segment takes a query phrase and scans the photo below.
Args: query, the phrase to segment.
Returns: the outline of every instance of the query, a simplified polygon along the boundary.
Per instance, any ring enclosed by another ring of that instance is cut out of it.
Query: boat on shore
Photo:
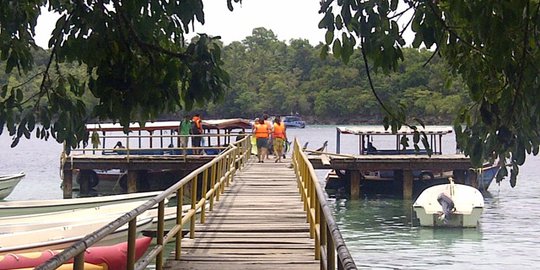
[[[481,215],[484,207],[484,197],[478,189],[467,185],[455,184],[451,180],[449,184],[438,185],[430,187],[422,192],[413,205],[413,208],[420,223],[420,226],[435,227],[477,227]]]
[[[0,175],[0,200],[2,200],[9,196],[17,185],[25,175],[24,171],[19,173],[15,174],[4,175]]]
[[[162,192],[160,191],[153,192],[148,192],[134,193],[115,195],[91,197],[67,199],[39,200],[24,200],[0,202],[0,217],[44,213],[60,211],[81,208],[88,208],[125,202],[142,201],[146,201],[156,196]]]

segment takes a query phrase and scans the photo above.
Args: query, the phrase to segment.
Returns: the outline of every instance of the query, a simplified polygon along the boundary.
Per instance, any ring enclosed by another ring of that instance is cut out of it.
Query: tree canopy
[[[374,70],[389,72],[395,70],[403,56],[402,48],[406,45],[403,36],[405,29],[411,29],[414,33],[413,47],[425,46],[448,62],[452,72],[461,76],[467,86],[471,100],[471,104],[456,104],[461,110],[454,123],[458,145],[478,167],[484,161],[498,158],[502,168],[497,177],[498,182],[509,173],[504,164],[511,163],[510,184],[515,187],[519,166],[525,162],[527,154],[539,154],[540,130],[539,68],[539,17],[540,3],[536,0],[525,0],[507,1],[503,0],[487,1],[478,0],[464,1],[368,0],[357,1],[341,0],[322,0],[320,12],[324,15],[318,27],[327,29],[326,42],[323,53],[331,49],[334,55],[347,61],[356,49],[360,50],[367,64]],[[383,103],[388,114],[386,125],[395,128],[408,121],[405,110],[397,112]]]
[[[189,109],[195,104],[219,99],[228,83],[228,74],[222,69],[221,51],[214,38],[203,35],[187,44],[183,35],[190,32],[190,26],[196,21],[204,24],[203,0],[177,1],[133,1],[111,0],[77,1],[17,0],[19,1],[0,1],[0,60],[5,63],[5,72],[30,73],[34,64],[31,50],[37,47],[34,40],[37,19],[43,6],[61,15],[49,41],[50,53],[45,69],[34,73],[41,78],[39,92],[28,97],[19,85],[2,84],[0,92],[0,134],[6,125],[10,135],[15,135],[14,146],[22,136],[28,137],[35,128],[37,138],[47,138],[50,134],[58,141],[73,147],[89,138],[84,125],[90,117],[117,121],[126,127],[132,121],[143,123],[147,120],[156,118],[160,113],[176,111],[181,108]],[[87,77],[82,78],[61,70],[58,63],[73,62],[85,65]],[[89,91],[97,100],[97,104],[91,112],[80,98]],[[232,0],[227,0],[228,6],[232,10]],[[36,122],[43,124],[36,128]]]
[[[0,81],[0,133],[6,126],[16,145],[21,137],[29,137],[34,130],[38,138],[52,137],[72,148],[89,137],[83,126],[90,119],[117,121],[125,126],[132,121],[145,122],[162,114],[218,101],[227,94],[230,78],[224,67],[222,48],[215,38],[202,34],[188,43],[183,36],[192,30],[193,22],[204,23],[203,0],[171,1],[160,0],[150,1],[103,0],[73,1],[21,0],[17,1],[0,1],[0,60],[7,73],[17,73],[30,79],[26,82]],[[386,97],[380,90],[393,80],[406,85],[413,85],[415,75],[402,82],[390,72],[398,70],[405,55],[403,34],[406,28],[415,33],[413,48],[426,47],[448,64],[450,72],[464,80],[471,103],[455,102],[461,109],[454,122],[459,147],[479,166],[484,161],[498,158],[501,165],[511,163],[511,184],[515,186],[519,165],[524,163],[527,154],[539,152],[540,100],[538,96],[538,27],[540,4],[538,0],[453,1],[387,0],[322,0],[320,12],[323,17],[318,27],[327,29],[326,42],[320,49],[322,56],[331,53],[345,62],[351,61],[357,70],[362,65],[367,78],[365,83],[386,112],[385,126],[395,129],[404,124],[414,126],[409,118],[406,102]],[[274,35],[261,29],[250,39],[228,46],[230,60],[251,50],[284,57],[293,72],[267,69],[268,65],[253,57],[250,65],[241,71],[245,74],[264,71],[266,75],[237,86],[247,88],[258,86],[258,93],[269,99],[281,99],[295,101],[283,107],[310,108],[308,104],[318,104],[312,109],[320,111],[354,109],[355,104],[347,104],[347,100],[338,100],[335,107],[330,101],[344,90],[351,97],[358,95],[358,84],[335,79],[339,77],[354,80],[355,73],[346,66],[340,66],[338,71],[317,68],[317,61],[305,61],[314,57],[301,39],[290,43],[295,54],[290,54],[289,48],[274,40]],[[34,70],[35,28],[42,6],[61,14],[49,43],[50,47],[44,70]],[[316,96],[293,94],[279,97],[276,90],[301,86],[311,76],[326,78],[327,92]],[[402,88],[402,98],[414,102],[416,98],[426,96],[426,88]],[[246,92],[225,102],[248,102],[252,94]],[[84,66],[84,74],[73,74],[64,63]],[[35,78],[39,78],[39,91],[24,90]],[[371,70],[388,74],[385,80],[378,80]],[[93,97],[92,110],[84,100],[85,95]],[[497,180],[509,174],[504,165]],[[226,0],[229,10],[238,0]],[[422,140],[422,136],[415,136],[415,144]],[[282,61],[278,56],[272,61]],[[433,56],[426,63],[435,61]]]

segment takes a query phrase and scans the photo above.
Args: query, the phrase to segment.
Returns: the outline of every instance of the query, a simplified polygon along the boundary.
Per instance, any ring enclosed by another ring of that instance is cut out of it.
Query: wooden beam
[[[320,157],[322,165],[325,166],[330,166],[330,157],[329,159],[328,155],[324,154],[323,153]]]

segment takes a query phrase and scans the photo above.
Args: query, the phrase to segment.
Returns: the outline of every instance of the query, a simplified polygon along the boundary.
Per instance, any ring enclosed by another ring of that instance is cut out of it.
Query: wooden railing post
[[[292,157],[294,167],[297,173],[298,184],[302,199],[304,199],[304,210],[306,211],[307,221],[310,225],[310,237],[315,241],[315,259],[320,260],[320,265],[321,269],[337,269],[356,269],[356,266],[349,252],[334,220],[332,211],[327,204],[325,193],[319,183],[314,170],[305,153],[300,151],[299,142],[295,139],[294,146],[294,151]]]
[[[183,195],[184,189],[182,185],[176,192],[177,204],[177,208],[176,225],[179,226],[182,224],[182,215],[177,213],[183,213]],[[182,232],[181,230],[176,234],[175,245],[175,260],[180,260],[181,254],[181,247],[182,237]]]

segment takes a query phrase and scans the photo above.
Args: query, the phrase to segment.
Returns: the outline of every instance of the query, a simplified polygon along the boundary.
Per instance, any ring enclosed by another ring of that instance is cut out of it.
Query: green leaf
[[[3,85],[0,92],[0,96],[1,98],[5,98],[8,91],[8,85],[6,84],[4,85]]]
[[[339,59],[341,55],[342,49],[341,43],[339,39],[336,39],[333,44],[332,48],[332,52],[335,58]]]
[[[13,140],[11,144],[11,148],[13,148],[17,146],[19,142],[20,138],[21,137],[17,137],[13,138]]]
[[[327,45],[332,44],[332,42],[334,39],[334,31],[327,30],[325,36],[325,41]]]
[[[22,90],[19,87],[16,91],[16,99],[18,102],[22,102],[24,97],[23,94]]]
[[[338,14],[335,18],[335,22],[336,28],[337,30],[341,30],[343,27],[343,21],[341,15]]]
[[[420,139],[420,133],[418,131],[414,131],[413,134],[413,140],[414,144],[415,144],[419,143]]]
[[[391,0],[390,5],[391,10],[396,10],[398,6],[399,1],[397,0]]]

